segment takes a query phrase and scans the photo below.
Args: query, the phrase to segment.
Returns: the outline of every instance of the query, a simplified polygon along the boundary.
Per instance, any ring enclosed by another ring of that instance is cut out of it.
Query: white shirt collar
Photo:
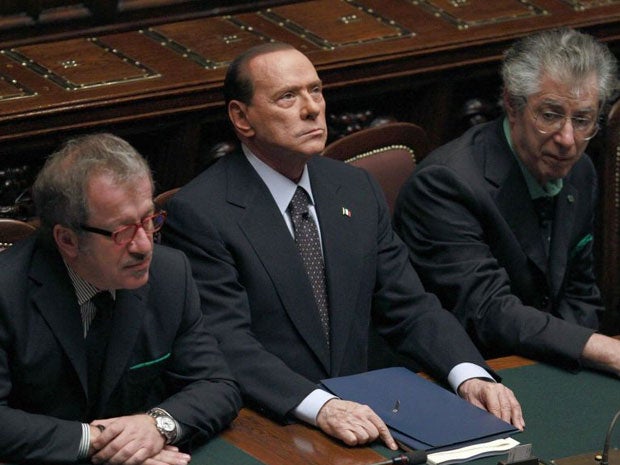
[[[93,285],[82,278],[71,268],[63,258],[63,261],[67,269],[78,300],[78,304],[80,307],[90,300],[93,296],[102,291],[102,290]],[[114,300],[116,296],[116,290],[109,290]]]
[[[308,171],[307,165],[305,165],[301,178],[297,184],[286,177],[269,166],[257,157],[244,145],[242,145],[243,152],[250,163],[264,182],[271,193],[282,215],[284,215],[296,190],[297,186],[304,188],[308,194],[313,205],[314,201]]]

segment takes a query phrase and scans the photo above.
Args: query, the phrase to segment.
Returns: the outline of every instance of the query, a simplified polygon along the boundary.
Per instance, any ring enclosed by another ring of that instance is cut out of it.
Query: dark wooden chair
[[[35,232],[38,229],[33,225],[24,221],[8,218],[0,218],[0,251],[4,250],[18,241],[26,238]]]
[[[393,211],[394,203],[402,185],[413,171],[417,163],[428,153],[430,145],[425,131],[415,124],[406,122],[398,122],[365,129],[346,136],[329,144],[323,152],[323,156],[341,160],[364,169],[373,175],[384,191],[389,208]]]
[[[154,201],[156,211],[157,210],[165,210],[165,206],[169,199],[175,195],[181,187],[176,187],[178,188],[173,188],[162,192],[155,196]],[[157,243],[161,243],[161,231],[156,232],[153,240]]]
[[[604,293],[606,308],[606,316],[609,320],[609,331],[617,333],[620,329],[620,189],[620,99],[612,107],[608,116],[607,125],[605,129],[604,154],[601,176],[605,178],[601,182],[602,189],[600,193],[602,201],[602,217],[605,221],[601,228],[601,243],[606,246],[602,253],[603,257],[602,270],[600,278]]]
[[[155,208],[158,210],[165,210],[165,206],[167,202],[181,187],[176,187],[178,188],[173,188],[162,192],[155,196],[154,200]]]

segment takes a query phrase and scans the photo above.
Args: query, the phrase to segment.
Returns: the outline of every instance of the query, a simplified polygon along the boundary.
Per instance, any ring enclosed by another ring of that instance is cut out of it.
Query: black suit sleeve
[[[592,328],[597,328],[603,311],[600,292],[594,274],[593,236],[588,232],[581,236],[582,244],[578,243],[570,253],[569,259],[572,263],[561,300],[558,304],[558,314],[568,322]]]
[[[11,352],[15,346],[10,330],[11,326],[10,322],[0,320],[0,421],[4,426],[0,435],[0,460],[10,462],[42,462],[42,461],[71,463],[77,460],[78,448],[82,435],[81,422],[64,420],[49,416],[41,415],[10,407],[9,403],[12,393],[11,371],[10,362]],[[3,311],[0,318],[5,316]],[[0,302],[4,306],[7,302]]]
[[[144,361],[143,354],[169,353],[170,357],[165,364],[154,364],[148,368],[127,367],[105,407],[105,418],[144,412],[148,402],[158,403],[184,425],[188,434],[198,433],[202,436],[211,436],[231,422],[241,405],[239,391],[214,338],[206,332],[197,292],[187,260],[180,252],[159,248],[154,255],[151,268],[150,293],[144,295],[149,310],[138,323],[145,326],[137,339],[128,341],[138,360]],[[50,331],[49,321],[41,317],[41,309],[31,303],[37,300],[29,293],[24,268],[30,260],[20,259],[12,263],[15,279],[6,279],[13,286],[0,294],[0,422],[6,426],[0,433],[0,461],[69,463],[76,462],[82,431],[80,421],[87,418],[85,397],[74,366],[70,362],[65,349],[73,341],[63,340],[65,346],[57,345],[58,335]],[[131,291],[118,291],[117,300],[131,296]],[[80,325],[78,313],[75,324]],[[161,261],[162,253],[168,258]]]
[[[228,425],[235,417],[241,406],[241,400],[238,388],[214,337],[207,330],[205,319],[201,311],[198,293],[188,261],[183,255],[182,270],[179,274],[185,284],[173,287],[174,291],[182,296],[184,301],[182,318],[176,334],[171,352],[171,359],[166,372],[168,391],[174,393],[159,405],[171,414],[183,426],[184,440],[190,439],[193,433],[198,433],[200,437],[211,437]],[[173,269],[158,267],[159,273],[151,273],[151,286],[155,288],[160,287],[169,287],[162,281],[176,279],[168,275]]]
[[[568,252],[569,270],[561,301],[558,304],[558,314],[565,320],[580,325],[597,329],[604,310],[601,295],[596,280],[594,269],[594,239],[593,235],[595,206],[598,202],[598,179],[593,165],[588,161],[587,177],[577,182],[591,188],[590,204],[588,221],[584,224],[583,228],[578,236],[578,240]]]
[[[408,252],[405,245],[392,228],[388,209],[380,189],[374,180],[369,177],[378,208],[376,285],[373,300],[373,320],[380,334],[385,337],[395,350],[416,360],[438,379],[445,379],[453,368],[460,363],[467,362],[477,364],[493,374],[472,342],[455,317],[443,308],[435,295],[426,292],[409,260]]]
[[[445,307],[451,310],[470,333],[487,348],[501,348],[527,356],[573,363],[579,358],[582,348],[593,331],[569,323],[533,307],[526,306],[513,294],[506,270],[499,265],[488,244],[491,239],[483,226],[487,209],[481,204],[483,196],[476,192],[451,168],[443,165],[431,165],[418,170],[402,190],[397,205],[395,227],[410,249],[414,263],[419,271],[428,290],[437,294]]]
[[[240,386],[243,396],[258,410],[271,413],[282,419],[315,388],[315,384],[292,370],[279,358],[262,345],[253,334],[251,312],[247,293],[240,281],[237,269],[237,261],[245,258],[233,256],[220,234],[205,215],[198,214],[193,206],[175,198],[168,204],[169,220],[164,230],[164,241],[184,251],[190,260],[200,295],[202,308],[210,331],[215,335]]]

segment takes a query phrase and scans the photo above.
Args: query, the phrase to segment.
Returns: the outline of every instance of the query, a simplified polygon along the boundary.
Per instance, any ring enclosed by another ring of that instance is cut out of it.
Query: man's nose
[[[563,125],[560,129],[555,135],[554,139],[560,144],[565,146],[569,146],[574,145],[576,141],[574,128],[572,119],[570,117],[566,117]]]
[[[313,96],[309,94],[305,94],[303,103],[302,112],[302,119],[314,119],[320,114],[321,108],[320,102],[316,100]]]
[[[153,246],[153,233],[147,233],[142,227],[138,227],[133,239],[129,242],[128,247],[130,252],[137,253],[149,253]]]

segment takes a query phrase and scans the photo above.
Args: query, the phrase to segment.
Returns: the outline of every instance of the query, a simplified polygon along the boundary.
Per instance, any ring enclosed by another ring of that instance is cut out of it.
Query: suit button
[[[546,295],[542,297],[541,302],[541,307],[545,309],[549,306],[550,302],[550,300],[549,296]]]

